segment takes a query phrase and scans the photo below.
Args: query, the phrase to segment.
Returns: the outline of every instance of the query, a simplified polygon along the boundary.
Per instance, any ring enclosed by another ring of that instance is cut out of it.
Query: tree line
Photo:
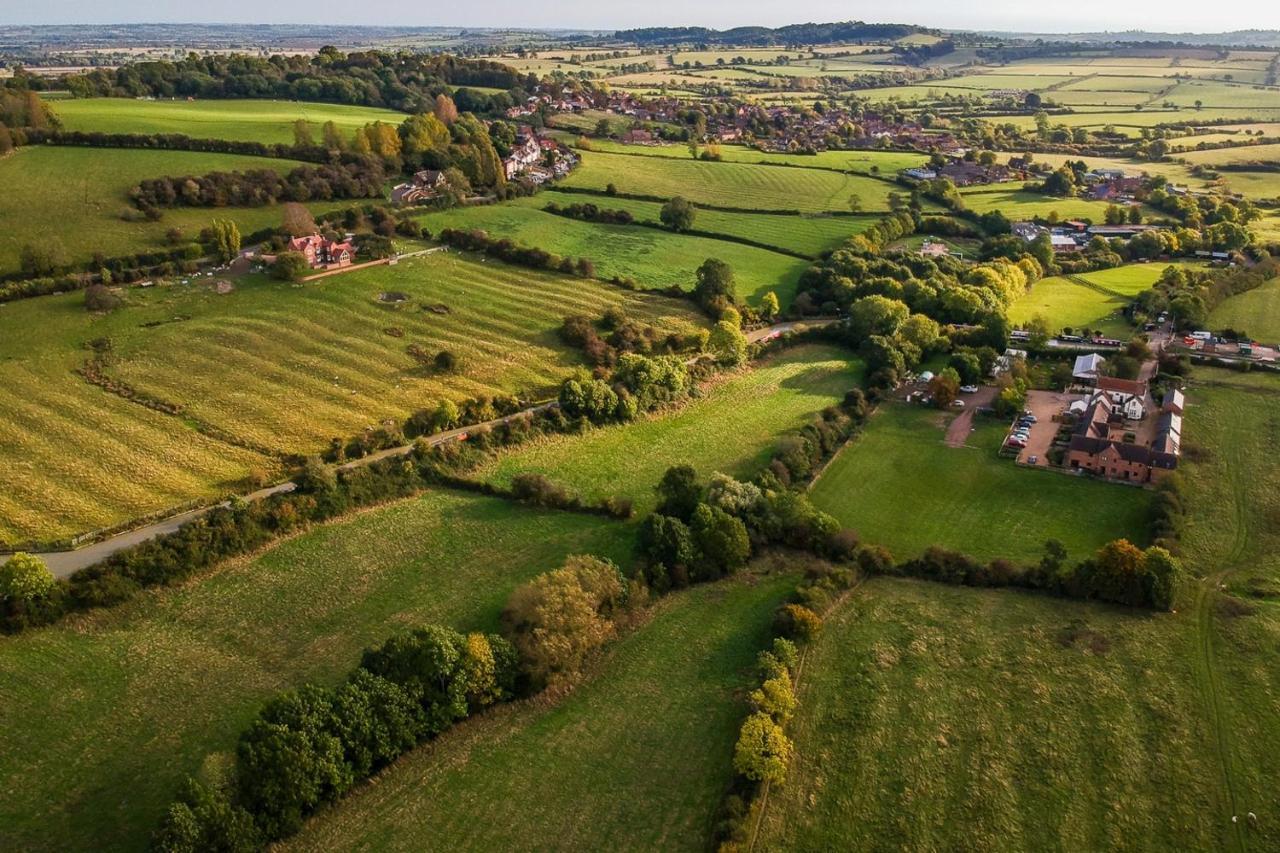
[[[209,173],[205,175],[150,178],[142,181],[130,191],[130,199],[143,212],[181,206],[214,207],[256,207],[286,202],[301,202],[346,199],[381,198],[387,175],[379,159],[360,155],[343,155],[342,161],[336,164],[306,165],[295,168],[283,175],[271,169]]]

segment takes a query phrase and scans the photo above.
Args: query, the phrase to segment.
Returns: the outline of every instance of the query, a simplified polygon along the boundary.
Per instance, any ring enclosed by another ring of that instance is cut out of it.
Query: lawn
[[[439,492],[356,515],[288,540],[254,558],[236,560],[183,587],[147,593],[120,607],[0,642],[0,682],[5,685],[0,724],[6,734],[0,745],[0,850],[137,850],[142,848],[184,776],[198,772],[212,753],[226,758],[246,724],[269,697],[308,681],[333,684],[355,665],[362,649],[408,627],[437,622],[468,630],[496,630],[501,607],[515,585],[556,566],[570,553],[598,553],[625,562],[631,553],[630,534],[618,524],[593,517],[520,508],[495,499]],[[728,753],[719,743],[709,754],[723,762]],[[726,671],[732,676],[740,665],[735,657]]]
[[[315,138],[320,139],[322,126],[331,120],[348,136],[367,123],[381,120],[398,126],[407,116],[396,111],[360,106],[265,100],[143,100],[120,98],[91,98],[57,101],[54,107],[66,130],[118,134],[184,134],[193,138],[209,138],[268,143],[292,144],[295,140],[294,124],[299,118],[307,121]]]
[[[688,303],[447,253],[431,255],[295,286],[253,276],[239,281],[234,292],[222,295],[202,283],[127,290],[127,307],[105,316],[87,314],[78,293],[19,301],[0,308],[0,405],[9,415],[0,425],[0,541],[52,538],[110,525],[187,501],[221,495],[257,466],[272,471],[273,461],[205,438],[192,427],[198,423],[215,426],[242,442],[288,453],[317,453],[335,436],[350,436],[386,418],[401,418],[440,399],[511,393],[546,396],[582,361],[559,341],[556,330],[565,314],[597,314],[619,305],[635,318],[671,328],[699,321]],[[89,356],[84,342],[102,337],[113,342],[108,374],[152,395],[185,407],[182,418],[165,416],[92,387],[72,372]],[[447,348],[459,356],[460,369],[445,375],[422,369],[406,351],[411,343],[433,352]],[[381,304],[379,295],[393,290],[409,298],[397,306]]]
[[[1110,540],[1124,538],[1145,543],[1150,492],[1043,471],[1022,469],[996,455],[1005,433],[1004,424],[981,418],[966,447],[953,449],[943,442],[944,426],[951,416],[925,407],[889,404],[874,415],[862,435],[840,452],[814,484],[810,492],[815,504],[860,533],[864,541],[887,546],[898,559],[913,557],[932,544],[958,550],[983,560],[1001,557],[1026,562],[1037,560],[1047,539],[1061,540],[1072,559],[1082,559]]]
[[[736,213],[707,209],[697,209],[693,226],[695,230],[742,238],[815,257],[824,252],[837,248],[855,234],[860,233],[879,221],[880,217],[875,215],[857,217],[821,215],[800,216],[760,213]],[[585,199],[579,194],[547,190],[512,203],[539,208],[552,201],[563,206],[589,201],[603,208],[628,210],[638,221],[659,223],[662,203],[620,198],[600,199]]]
[[[704,478],[717,471],[741,477],[753,475],[768,461],[781,433],[802,425],[815,413],[838,402],[845,392],[860,384],[860,365],[841,349],[814,345],[788,349],[764,363],[719,382],[705,397],[689,402],[673,413],[653,416],[637,423],[594,430],[583,436],[551,436],[499,457],[476,474],[498,483],[506,483],[518,472],[538,472],[590,498],[622,494],[633,498],[640,517],[654,507],[653,488],[671,465],[692,464]]]
[[[795,585],[794,574],[752,574],[679,592],[657,605],[652,620],[608,648],[587,681],[558,703],[529,702],[501,708],[448,733],[437,742],[410,754],[330,811],[313,820],[287,850],[626,850],[705,851],[715,811],[732,774],[730,763],[737,729],[746,710],[741,697],[757,651],[767,644],[772,611]]]
[[[422,215],[418,220],[435,234],[444,228],[479,229],[564,256],[589,258],[595,263],[596,275],[602,278],[635,278],[643,288],[660,289],[676,284],[690,291],[696,282],[696,269],[709,258],[719,258],[734,268],[738,299],[757,305],[767,292],[775,292],[784,307],[790,305],[800,275],[811,265],[808,261],[753,246],[632,225],[609,225],[566,218],[538,209],[549,201],[540,195],[523,203],[465,207]],[[797,220],[796,226],[802,222],[799,217],[777,217]],[[593,201],[580,195],[574,201]]]
[[[1229,814],[1204,711],[1196,692],[1189,617],[1148,614],[1006,590],[972,590],[908,580],[878,579],[867,584],[828,621],[805,667],[794,737],[798,756],[787,785],[772,790],[757,849],[851,850],[892,849],[931,850],[1124,850],[1225,849]]]
[[[584,151],[582,165],[561,183],[565,187],[604,190],[613,183],[620,193],[668,198],[681,195],[698,204],[747,210],[797,210],[803,212],[848,211],[851,195],[859,195],[864,211],[887,211],[887,195],[892,186],[876,179],[814,169],[785,168],[756,164],[695,161]]]
[[[192,238],[215,218],[231,218],[245,234],[281,224],[281,213],[277,207],[241,208],[181,208],[165,211],[159,222],[126,222],[119,217],[123,210],[135,213],[127,192],[145,178],[202,174],[219,170],[273,169],[284,173],[302,164],[287,160],[211,153],[126,149],[26,146],[0,161],[0,219],[6,226],[0,233],[0,273],[17,272],[21,248],[28,243],[54,243],[61,246],[70,262],[88,262],[97,252],[109,257],[161,250],[165,247],[165,233],[176,226]],[[347,206],[350,202],[329,202],[310,206],[317,212]]]

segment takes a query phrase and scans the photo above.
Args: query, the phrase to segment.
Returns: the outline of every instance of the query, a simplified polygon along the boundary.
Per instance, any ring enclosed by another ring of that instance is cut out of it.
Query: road
[[[217,504],[180,513],[118,534],[78,549],[52,552],[42,552],[38,555],[57,578],[64,578],[104,560],[120,551],[177,531],[182,525],[201,517],[215,508],[229,506],[229,500]],[[558,404],[547,400],[515,413],[479,424],[448,430],[426,437],[427,444],[437,445],[456,440],[480,428],[496,426],[518,417],[546,410]],[[749,342],[756,343],[796,329],[827,325],[837,322],[837,318],[821,318],[810,321],[780,323],[746,333]],[[349,470],[390,458],[407,455],[415,448],[413,443],[382,450],[337,466],[338,470]],[[244,500],[251,502],[264,499],[273,495],[292,491],[297,487],[293,481],[286,481],[242,496]],[[0,565],[8,561],[8,555],[0,554]]]

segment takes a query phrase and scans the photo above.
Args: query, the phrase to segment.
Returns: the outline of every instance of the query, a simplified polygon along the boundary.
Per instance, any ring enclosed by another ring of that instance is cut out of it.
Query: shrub
[[[304,256],[297,252],[284,252],[276,256],[276,260],[272,268],[272,273],[275,278],[283,281],[298,282],[310,271],[310,266]]]
[[[785,672],[763,681],[760,687],[753,691],[748,698],[755,711],[767,714],[780,724],[785,724],[796,710],[797,702],[790,677]]]
[[[821,630],[822,620],[820,616],[808,607],[799,604],[789,603],[779,608],[774,619],[774,629],[777,634],[785,638],[801,642],[808,642],[817,637]]]
[[[784,781],[793,750],[792,744],[780,727],[768,714],[757,712],[750,715],[742,725],[734,754],[734,766],[736,771],[749,780],[780,784]]]

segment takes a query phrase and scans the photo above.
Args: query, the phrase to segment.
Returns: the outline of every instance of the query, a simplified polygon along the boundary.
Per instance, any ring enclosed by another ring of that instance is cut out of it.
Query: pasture
[[[741,696],[757,651],[769,642],[771,613],[795,585],[796,575],[747,572],[724,582],[683,590],[657,604],[651,620],[606,649],[584,682],[560,701],[535,700],[499,708],[458,727],[401,760],[337,806],[313,820],[285,850],[557,849],[703,851],[719,800],[730,779],[733,747],[745,708]]]
[[[1130,265],[1073,276],[1049,277],[1035,282],[1027,293],[1010,307],[1009,318],[1014,324],[1024,324],[1036,316],[1043,316],[1054,331],[1064,328],[1099,330],[1109,336],[1126,338],[1132,334],[1134,328],[1123,315],[1123,310],[1137,294],[1152,287],[1169,265],[1158,263]]]
[[[794,733],[797,758],[787,785],[772,789],[756,849],[877,849],[889,837],[906,849],[981,850],[1221,849],[1227,845],[1231,813],[1196,679],[1190,617],[1132,611],[1008,590],[975,590],[909,580],[876,579],[864,585],[828,621],[806,665]]]
[[[849,196],[858,195],[866,212],[887,211],[887,196],[891,184],[871,178],[813,169],[782,168],[764,165],[683,160],[582,151],[582,165],[561,182],[566,187],[603,191],[612,183],[619,193],[667,198],[680,194],[698,204],[755,211],[796,210],[802,212],[849,211]]]
[[[787,349],[762,364],[720,380],[701,397],[684,404],[674,411],[656,414],[637,423],[596,429],[583,436],[547,436],[496,458],[471,475],[504,485],[517,473],[537,472],[591,499],[622,494],[634,500],[638,518],[655,507],[653,488],[670,466],[691,463],[704,479],[717,471],[744,478],[754,475],[766,465],[782,433],[800,427],[822,408],[838,403],[845,392],[861,384],[861,366],[842,349],[813,345]]]
[[[871,174],[875,170],[884,175],[891,175],[902,169],[923,165],[927,161],[923,154],[901,151],[845,150],[835,149],[809,154],[772,152],[742,145],[725,143],[717,145],[722,161],[728,163],[779,164],[788,166],[834,170]],[[667,144],[635,145],[594,138],[589,140],[590,151],[666,158],[692,161],[687,145]],[[570,136],[566,141],[572,144],[576,141]]]
[[[269,697],[307,682],[334,683],[357,663],[362,648],[424,623],[442,623],[463,630],[497,630],[500,610],[514,586],[559,565],[569,553],[593,553],[626,562],[630,554],[629,534],[619,524],[594,517],[527,509],[500,500],[435,491],[313,529],[250,558],[234,560],[182,587],[148,592],[115,609],[82,615],[58,626],[10,638],[0,644],[0,679],[6,686],[0,717],[6,736],[0,744],[0,781],[7,793],[0,805],[0,848],[8,850],[135,850],[146,847],[149,835],[185,776],[217,763],[234,750],[238,734]],[[726,762],[728,749],[711,750],[708,757]]]
[[[1106,203],[1076,197],[1062,198],[1024,190],[1019,182],[1008,185],[982,185],[960,188],[959,192],[967,208],[978,213],[985,213],[998,210],[1014,221],[1037,218],[1045,218],[1056,212],[1061,220],[1082,218],[1101,223],[1105,215]]]
[[[159,222],[128,222],[121,219],[122,210],[136,215],[127,192],[143,179],[171,175],[198,175],[213,171],[264,169],[286,172],[302,164],[287,160],[209,153],[130,149],[98,149],[74,147],[24,146],[0,161],[0,218],[6,225],[0,232],[0,273],[17,272],[21,247],[31,243],[58,244],[69,262],[89,262],[97,252],[109,257],[161,250],[166,246],[165,232],[177,226],[191,239],[216,218],[230,218],[247,234],[280,224],[281,215],[278,207],[240,208],[179,208],[165,211]],[[316,212],[347,206],[349,201],[308,205]]]
[[[433,233],[445,228],[478,229],[563,256],[585,257],[593,261],[599,278],[634,278],[643,288],[656,289],[677,285],[691,291],[696,281],[696,268],[713,256],[726,262],[734,269],[738,299],[757,305],[767,292],[775,292],[784,307],[791,303],[800,274],[810,265],[806,260],[743,244],[632,225],[613,225],[581,221],[548,213],[538,208],[547,203],[541,193],[518,204],[473,206],[422,215],[418,220]],[[577,201],[592,201],[596,199],[579,195]],[[613,200],[601,200],[607,208]]]
[[[291,144],[295,141],[294,124],[299,118],[306,121],[316,139],[320,139],[322,126],[331,120],[348,137],[368,122],[381,121],[399,125],[405,118],[404,114],[390,110],[369,107],[316,103],[261,100],[146,100],[119,98],[90,98],[58,101],[54,107],[66,130],[118,134],[184,134],[193,138]]]
[[[561,344],[555,330],[567,313],[597,314],[618,305],[638,319],[671,328],[699,321],[686,303],[490,262],[482,263],[450,253],[406,260],[394,267],[377,267],[298,286],[252,277],[240,280],[232,293],[218,294],[207,283],[126,290],[126,307],[106,316],[86,313],[79,293],[13,302],[0,310],[0,402],[10,414],[0,448],[0,541],[54,538],[120,522],[190,500],[214,497],[232,488],[255,468],[270,476],[275,461],[205,438],[195,427],[209,424],[243,443],[286,453],[318,453],[335,436],[349,437],[388,418],[400,419],[441,399],[505,393],[548,395],[581,360]],[[183,408],[182,417],[167,417],[93,387],[72,372],[91,356],[85,342],[104,338],[113,344],[107,375]],[[461,366],[444,375],[420,367],[406,351],[409,344],[455,352]],[[407,300],[391,306],[378,300],[384,291],[403,294]]]
[[[810,493],[815,504],[861,534],[863,541],[886,546],[899,559],[914,557],[932,544],[960,551],[980,559],[1006,558],[1021,562],[1038,560],[1046,539],[1061,540],[1072,559],[1082,559],[1110,540],[1123,537],[1141,543],[1146,541],[1149,492],[1042,471],[1021,469],[996,455],[1006,430],[1002,422],[979,418],[965,448],[951,448],[943,442],[944,430],[952,415],[920,406],[889,404],[875,414],[861,436],[842,450],[813,484]]]

